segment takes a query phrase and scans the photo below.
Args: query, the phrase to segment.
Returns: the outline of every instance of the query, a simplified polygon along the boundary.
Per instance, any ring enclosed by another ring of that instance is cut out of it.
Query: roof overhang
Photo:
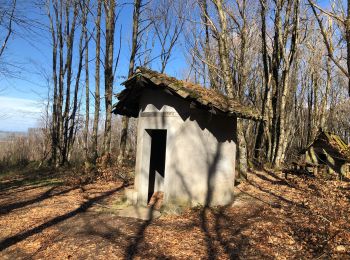
[[[210,112],[211,113],[224,115],[230,117],[236,117],[258,121],[263,120],[262,116],[258,113],[256,109],[240,104],[238,101],[228,98],[222,94],[214,90],[205,88],[201,86],[189,82],[181,81],[163,74],[158,73],[144,68],[138,68],[134,75],[121,84],[125,85],[125,89],[115,96],[120,100],[113,106],[113,113],[123,115],[130,117],[138,117],[139,111],[139,102],[145,88],[150,88],[162,90],[186,100],[192,104],[190,105]]]

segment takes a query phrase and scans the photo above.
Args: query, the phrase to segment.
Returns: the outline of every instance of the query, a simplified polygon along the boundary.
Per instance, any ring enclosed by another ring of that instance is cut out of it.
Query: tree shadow
[[[49,186],[57,183],[56,179],[57,175],[51,168],[41,168],[33,169],[27,168],[29,169],[17,169],[18,173],[11,175],[5,179],[0,179],[0,194],[16,188],[29,186],[29,190],[31,187],[35,188],[35,186]]]
[[[6,189],[2,191],[0,189],[0,196],[6,196],[12,193],[24,192],[37,189],[49,186],[53,186],[53,184],[43,183],[45,184],[37,184],[33,185],[29,184],[21,186],[10,188],[6,188]]]
[[[299,190],[299,187],[296,186],[281,178],[274,173],[272,172],[268,172],[270,176],[278,180],[273,180],[269,178],[268,178],[262,174],[259,173],[254,171],[254,175],[265,181],[267,181],[271,183],[273,185],[287,186],[291,188],[294,188]]]
[[[210,259],[216,259],[220,257],[219,249],[217,243],[222,247],[224,251],[230,259],[240,259],[242,251],[245,247],[249,247],[249,238],[241,233],[254,222],[254,218],[258,216],[262,209],[256,209],[249,215],[245,217],[244,223],[238,223],[234,217],[226,215],[225,211],[230,209],[231,205],[215,207],[210,207],[213,196],[213,192],[212,179],[218,165],[221,151],[220,144],[218,144],[214,159],[212,162],[206,162],[210,164],[207,181],[208,191],[205,205],[200,214],[200,218],[201,228],[205,234],[207,247],[207,257]],[[228,238],[224,238],[223,232],[228,232]],[[261,255],[258,249],[256,249],[258,255]],[[210,215],[214,216],[212,218],[208,217]],[[249,222],[245,220],[249,218]]]
[[[248,183],[259,190],[267,194],[271,195],[280,201],[282,201],[290,205],[292,205],[296,206],[300,208],[305,208],[307,207],[303,204],[292,201],[282,196],[275,193],[271,190],[268,190],[257,184],[248,180],[247,179],[247,183]]]
[[[213,241],[214,240],[211,234],[209,224],[206,218],[206,214],[210,211],[210,206],[212,201],[213,193],[213,188],[214,188],[211,182],[214,176],[213,176],[217,167],[218,162],[220,157],[220,149],[221,145],[220,142],[216,149],[215,155],[213,160],[211,163],[207,158],[207,163],[209,166],[207,176],[207,191],[204,208],[201,212],[200,216],[201,222],[201,227],[203,231],[205,234],[206,239],[205,239],[207,246],[207,256],[211,259],[213,259],[217,257],[217,253]]]
[[[119,191],[126,187],[126,184],[119,187],[106,192],[101,195],[91,199],[83,203],[76,209],[60,216],[54,218],[42,224],[31,229],[17,234],[0,241],[0,251],[1,251],[25,239],[41,232],[48,228],[68,219],[73,217],[81,213],[85,212],[94,204]]]
[[[54,193],[52,192],[58,187],[51,187],[51,188],[42,194],[35,198],[28,200],[14,203],[5,205],[1,205],[0,212],[0,216],[3,215],[7,214],[12,211],[16,209],[22,208],[32,204],[34,204],[50,198],[64,194],[69,192],[75,189],[77,189],[77,187],[73,187]]]
[[[252,210],[249,214],[245,214],[242,216],[238,216],[238,220],[227,215],[225,212],[228,208],[226,207],[220,207],[218,210],[213,212],[215,217],[214,222],[214,226],[215,232],[217,239],[227,255],[228,255],[230,259],[245,259],[244,254],[245,250],[254,248],[256,256],[263,257],[265,260],[272,257],[263,253],[257,248],[253,246],[250,242],[251,238],[248,236],[243,234],[244,231],[250,228],[253,224],[257,222],[260,217],[260,213],[263,211],[263,207],[258,207]],[[229,230],[230,230],[225,238],[224,233]]]
[[[265,168],[264,167],[264,171],[268,173],[271,176],[280,181],[280,184],[286,185],[292,188],[294,188],[300,190],[300,187],[297,186],[287,181],[287,175],[285,175],[285,179],[284,179],[279,176],[274,172]],[[311,177],[312,175],[304,173],[305,174],[295,173],[293,174],[297,176],[298,176],[302,175],[307,177]],[[287,174],[287,171],[284,171],[285,174]],[[256,172],[253,173],[257,174]],[[257,176],[260,177],[261,175]],[[290,173],[289,171],[288,174]],[[278,184],[277,182],[276,184]]]
[[[138,247],[143,241],[145,237],[145,232],[148,226],[150,226],[154,219],[154,207],[157,203],[157,201],[155,201],[155,202],[150,208],[148,219],[142,223],[140,227],[137,231],[136,235],[130,238],[130,241],[126,248],[125,253],[126,259],[133,259],[135,255],[136,255],[138,251]],[[158,199],[159,198],[155,199],[158,200]]]
[[[240,192],[252,198],[253,199],[262,203],[273,208],[280,208],[280,205],[273,203],[271,203],[262,199],[247,192],[238,188],[237,188]]]

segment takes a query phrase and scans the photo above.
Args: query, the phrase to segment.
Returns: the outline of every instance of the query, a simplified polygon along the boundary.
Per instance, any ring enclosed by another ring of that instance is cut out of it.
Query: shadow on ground
[[[292,176],[287,180],[275,173],[257,172],[250,175],[247,182],[240,184],[236,193],[237,200],[232,207],[198,207],[186,210],[181,216],[165,215],[158,219],[151,218],[146,221],[131,218],[119,217],[110,210],[106,211],[102,209],[111,207],[110,201],[121,195],[125,186],[121,184],[92,184],[82,189],[78,187],[68,187],[60,185],[27,185],[6,187],[0,195],[0,258],[8,258],[49,259],[55,257],[61,259],[73,258],[116,259],[164,259],[168,258],[235,259],[317,258],[321,259],[334,258],[347,259],[350,248],[350,238],[348,218],[349,214],[349,183],[325,182],[312,178]],[[8,201],[7,196],[16,196],[22,200],[16,201]],[[25,197],[29,193],[36,194],[30,197]]]

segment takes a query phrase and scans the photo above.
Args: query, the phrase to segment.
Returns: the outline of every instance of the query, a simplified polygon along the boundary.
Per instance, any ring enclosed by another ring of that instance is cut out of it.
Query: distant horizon
[[[43,104],[35,99],[17,98],[18,97],[0,95],[0,128],[2,131],[21,132],[26,132],[29,128],[38,127],[40,120],[43,110]]]
[[[27,130],[31,128],[29,128],[25,131],[16,131],[8,130],[10,131],[0,129],[0,133],[25,133],[29,131]]]

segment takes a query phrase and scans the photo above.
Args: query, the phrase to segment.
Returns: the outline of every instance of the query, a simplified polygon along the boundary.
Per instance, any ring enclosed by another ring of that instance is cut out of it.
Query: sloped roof
[[[184,81],[141,67],[139,67],[131,77],[122,84],[126,87],[123,91],[116,95],[119,101],[119,102],[113,105],[113,113],[134,117],[138,117],[139,107],[139,99],[144,88],[153,88],[166,89],[172,94],[180,97],[191,102],[195,102],[199,107],[210,111],[214,113],[221,113],[230,116],[236,116],[242,118],[254,120],[262,120],[262,118],[256,109],[243,105],[234,99],[230,99],[222,94],[212,89],[208,89],[203,86]]]
[[[334,133],[320,129],[314,140],[305,150],[305,151],[309,149],[311,146],[315,146],[324,148],[330,155],[335,157],[337,159],[341,159],[346,161],[350,161],[350,149],[347,143],[340,137]]]

